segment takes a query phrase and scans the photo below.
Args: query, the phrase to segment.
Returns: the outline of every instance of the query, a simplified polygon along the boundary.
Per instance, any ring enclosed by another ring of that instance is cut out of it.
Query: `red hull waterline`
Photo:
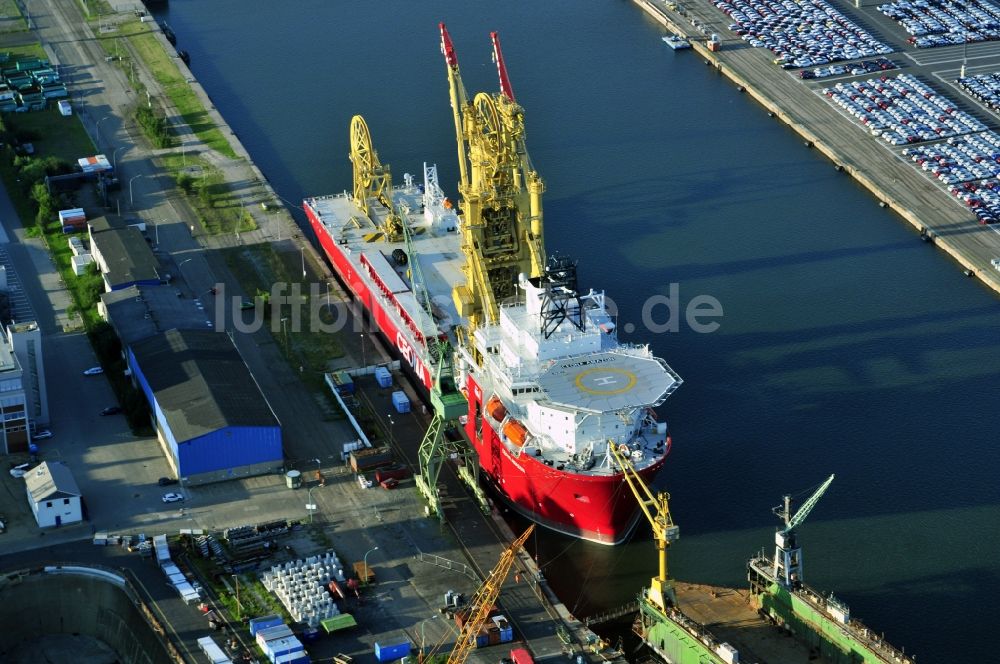
[[[546,465],[534,457],[524,454],[515,458],[487,423],[477,432],[475,412],[484,410],[482,391],[470,376],[465,390],[469,403],[469,414],[465,430],[478,456],[480,467],[497,493],[519,514],[553,531],[607,545],[619,544],[627,538],[640,518],[637,503],[622,474],[598,476],[575,473]],[[306,204],[307,217],[325,253],[340,279],[368,312],[377,328],[407,362],[428,391],[432,386],[431,373],[383,307],[392,305],[384,298],[377,298]],[[661,468],[669,451],[669,445],[656,462],[641,470],[640,475],[650,484]]]
[[[476,405],[480,405],[479,413],[485,409],[481,390],[470,376],[467,386],[470,409],[465,429],[476,450],[481,468],[497,491],[516,512],[556,532],[611,546],[623,542],[635,527],[640,517],[636,501],[622,474],[599,476],[578,474],[546,465],[535,457],[525,454],[515,458],[484,418],[481,432],[476,431]],[[669,443],[662,457],[639,473],[650,485],[661,468],[669,451]]]

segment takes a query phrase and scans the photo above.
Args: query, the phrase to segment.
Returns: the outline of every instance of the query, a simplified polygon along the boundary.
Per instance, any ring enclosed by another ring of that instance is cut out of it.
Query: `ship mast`
[[[491,32],[493,56],[497,66],[501,92],[492,94],[479,92],[470,103],[461,79],[454,46],[443,22],[440,26],[442,51],[446,61],[459,155],[459,190],[462,197],[462,249],[466,258],[464,283],[453,288],[453,298],[459,315],[468,321],[469,334],[481,325],[495,323],[499,317],[498,304],[516,296],[518,276],[540,277],[544,274],[545,258],[543,238],[542,198],[544,183],[532,166],[525,146],[523,110],[515,101],[497,35]]]

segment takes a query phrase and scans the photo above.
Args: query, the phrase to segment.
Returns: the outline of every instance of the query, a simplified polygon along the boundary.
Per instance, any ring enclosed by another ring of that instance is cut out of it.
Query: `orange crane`
[[[469,614],[457,638],[456,643],[447,660],[447,664],[464,664],[472,650],[476,647],[476,637],[487,620],[519,551],[536,526],[532,524],[503,551],[497,564],[491,571],[470,601]],[[429,660],[441,647],[442,641],[424,658]]]

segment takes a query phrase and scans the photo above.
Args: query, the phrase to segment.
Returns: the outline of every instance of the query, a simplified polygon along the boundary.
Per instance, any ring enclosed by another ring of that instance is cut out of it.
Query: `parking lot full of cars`
[[[955,103],[908,73],[892,78],[884,77],[838,84],[822,91],[831,101],[853,117],[872,134],[895,146],[936,140],[964,134],[987,131],[986,125],[970,114],[958,109]]]
[[[992,178],[984,181],[959,183],[948,187],[948,191],[958,198],[977,218],[980,224],[990,224],[997,223],[1000,218],[1000,180]]]
[[[918,48],[925,48],[995,40],[1000,40],[1000,8],[989,3],[976,0],[901,0],[896,2],[880,5],[878,11],[897,22],[911,36],[907,41]]]
[[[902,153],[924,171],[944,184],[949,185],[1000,176],[1000,135],[992,131],[949,138],[946,142],[906,148]]]
[[[775,62],[786,69],[821,66],[840,61],[868,58],[891,53],[892,49],[842,14],[825,0],[803,0],[797,3],[790,0],[713,0],[714,5],[735,22],[728,27],[752,46],[767,48],[776,56]]]
[[[819,79],[833,76],[854,75],[860,75],[896,69],[896,64],[884,57],[880,57],[873,60],[867,60],[859,62],[800,70],[797,75],[803,79]]]
[[[1000,113],[1000,72],[993,72],[960,78],[955,81],[965,92],[991,110]]]

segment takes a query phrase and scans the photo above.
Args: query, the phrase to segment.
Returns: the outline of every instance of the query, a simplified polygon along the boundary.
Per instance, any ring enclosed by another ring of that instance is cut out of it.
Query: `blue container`
[[[380,387],[385,388],[391,387],[392,383],[392,377],[390,371],[384,367],[377,367],[375,370],[374,375],[377,382]]]
[[[392,404],[398,413],[409,413],[411,408],[409,399],[403,391],[396,391],[391,394]]]
[[[487,632],[480,632],[476,637],[476,648],[487,647],[489,644],[489,636]]]
[[[287,638],[293,636],[292,630],[286,625],[282,624],[273,627],[259,628],[256,637],[257,642],[263,646],[267,642],[279,639]]]
[[[500,630],[500,637],[501,643],[505,643],[513,641],[513,632],[512,627],[508,627],[508,628]]]
[[[350,395],[355,393],[355,386],[353,380],[350,375],[342,371],[340,372],[336,372],[333,376],[334,383],[337,387],[338,392],[342,395]]]
[[[381,644],[377,641],[374,645],[374,651],[376,658],[379,662],[388,662],[406,657],[410,654],[411,646],[409,641],[405,641],[400,643]]]
[[[274,662],[277,657],[293,653],[300,653],[304,651],[304,647],[296,637],[292,636],[266,642],[264,650],[267,654],[270,661]]]
[[[249,621],[249,630],[251,635],[254,636],[261,630],[283,625],[284,623],[283,619],[276,615],[254,618]]]

